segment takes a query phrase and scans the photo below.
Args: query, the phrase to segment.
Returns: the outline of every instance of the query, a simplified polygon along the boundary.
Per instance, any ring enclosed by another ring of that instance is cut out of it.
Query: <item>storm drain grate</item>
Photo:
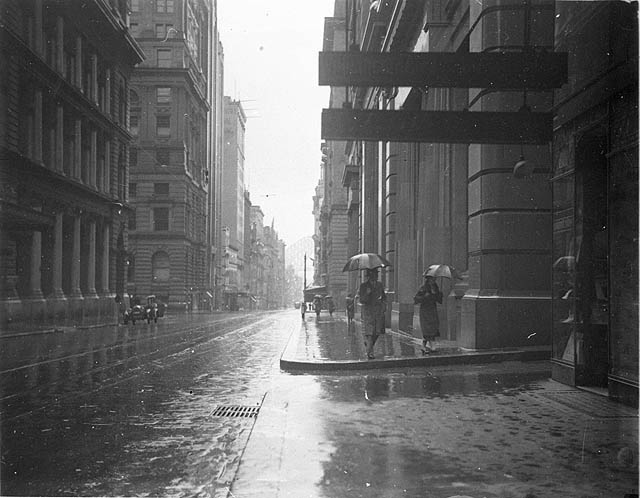
[[[210,416],[223,417],[255,417],[259,414],[260,406],[227,405],[219,405],[211,412]]]

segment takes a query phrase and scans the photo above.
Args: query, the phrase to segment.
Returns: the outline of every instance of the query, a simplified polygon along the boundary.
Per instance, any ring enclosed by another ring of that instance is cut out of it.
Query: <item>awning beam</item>
[[[517,89],[546,90],[559,88],[568,81],[568,54],[539,50],[508,52],[441,53],[437,52],[376,53],[372,52],[319,52],[319,86],[402,87],[423,87]]]
[[[443,143],[519,144],[543,145],[552,140],[552,113],[517,112],[409,111],[359,110],[347,109],[322,109],[321,139],[330,140],[352,140],[404,142]]]

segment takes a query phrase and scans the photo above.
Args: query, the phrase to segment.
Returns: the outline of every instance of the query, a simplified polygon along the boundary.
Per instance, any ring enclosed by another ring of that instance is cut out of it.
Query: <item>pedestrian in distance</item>
[[[385,333],[385,324],[386,296],[382,283],[378,281],[378,268],[366,270],[366,281],[360,285],[359,294],[360,303],[362,304],[362,318],[364,327],[365,345],[368,359],[374,359],[374,354],[373,349],[378,336]]]
[[[353,321],[355,314],[355,301],[352,293],[348,293],[345,300],[346,302],[346,309],[348,325],[350,326]]]
[[[301,317],[304,321],[307,305],[303,298],[300,307],[301,313]]]
[[[427,275],[427,271],[423,272],[424,282],[414,297],[414,303],[420,305],[419,320],[420,318],[420,325],[423,337],[423,343],[422,354],[428,354],[436,350],[435,342],[437,337],[439,337],[439,320],[437,310],[437,303],[442,303],[442,294],[438,287],[434,277]]]
[[[331,296],[327,296],[326,298],[326,302],[327,308],[329,312],[330,316],[332,316],[334,311],[335,311],[335,304],[332,297]]]

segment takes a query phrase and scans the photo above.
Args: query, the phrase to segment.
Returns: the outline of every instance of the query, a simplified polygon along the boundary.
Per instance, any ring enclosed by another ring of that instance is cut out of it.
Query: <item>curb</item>
[[[374,369],[460,365],[492,363],[510,361],[543,361],[552,359],[550,350],[537,350],[531,351],[517,350],[501,352],[494,351],[486,352],[478,352],[449,355],[441,355],[435,354],[423,357],[393,358],[354,361],[348,360],[339,360],[335,361],[329,360],[316,361],[287,359],[283,357],[280,360],[280,368],[285,371],[297,372],[306,371],[310,372],[325,371]]]

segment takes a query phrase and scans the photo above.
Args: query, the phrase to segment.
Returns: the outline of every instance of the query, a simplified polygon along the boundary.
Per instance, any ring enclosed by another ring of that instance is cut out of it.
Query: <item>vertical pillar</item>
[[[34,106],[34,155],[33,159],[38,162],[42,162],[43,158],[43,95],[42,90],[36,88],[34,98],[35,99]]]
[[[87,274],[87,294],[90,296],[97,296],[95,285],[96,265],[96,221],[92,219],[88,221],[89,248],[88,249]]]
[[[29,295],[31,299],[42,299],[43,295],[41,287],[41,267],[42,235],[40,231],[35,230],[32,232],[31,247],[31,251],[29,281]]]
[[[73,169],[73,177],[77,179],[81,179],[82,159],[82,120],[78,118],[75,121],[75,144],[74,151],[75,153]]]
[[[76,52],[75,56],[76,62],[76,79],[75,83],[78,88],[82,90],[83,84],[83,44],[81,36],[76,36]]]
[[[54,236],[53,251],[52,279],[53,287],[53,297],[59,299],[65,297],[62,289],[63,245],[63,214],[62,210],[58,210],[55,214]]]
[[[43,31],[43,0],[35,0],[34,5],[34,23],[35,49],[38,54],[42,56],[44,54]]]
[[[74,218],[73,231],[72,261],[71,270],[71,295],[74,297],[81,297],[82,293],[80,287],[80,276],[81,254],[81,217],[79,213],[76,213]]]
[[[111,140],[106,137],[105,142],[104,166],[103,173],[104,173],[103,188],[105,193],[110,194],[111,192]]]
[[[105,221],[102,228],[102,251],[101,280],[102,286],[101,293],[105,295],[110,294],[109,279],[109,273],[110,261],[109,257],[110,239],[110,225]]]
[[[111,110],[111,69],[107,68],[105,72],[105,108],[104,112],[110,116],[112,115]]]
[[[56,142],[55,161],[55,170],[60,172],[64,172],[64,109],[62,103],[58,103],[57,107],[56,120],[56,137],[55,144]]]
[[[97,184],[96,180],[97,178],[97,130],[93,129],[91,130],[90,153],[90,159],[88,179],[89,185],[95,188]]]
[[[97,55],[93,53],[90,57],[91,69],[91,98],[97,105],[98,101],[98,68]]]
[[[56,58],[56,69],[60,74],[64,75],[64,20],[62,16],[58,16],[56,20],[56,47],[57,51]]]

